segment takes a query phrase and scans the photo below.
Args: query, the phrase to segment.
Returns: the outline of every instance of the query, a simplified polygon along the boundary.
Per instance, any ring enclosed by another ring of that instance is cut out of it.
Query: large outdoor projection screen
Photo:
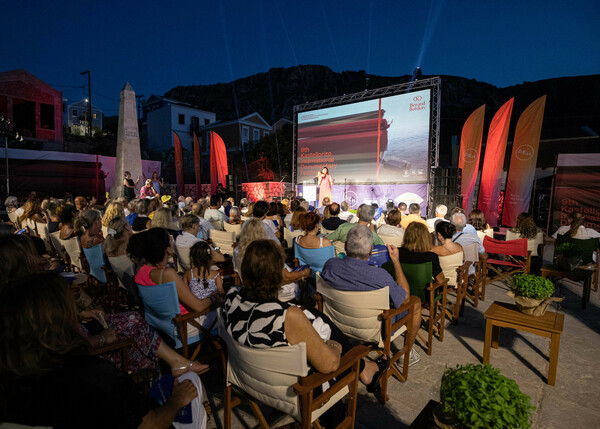
[[[313,180],[320,169],[327,166],[336,183],[370,184],[385,183],[425,183],[428,179],[430,127],[430,89],[423,90],[298,113],[297,120],[297,183]]]

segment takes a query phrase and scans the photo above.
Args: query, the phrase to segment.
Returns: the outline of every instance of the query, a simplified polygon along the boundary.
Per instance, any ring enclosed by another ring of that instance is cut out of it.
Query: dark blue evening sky
[[[75,87],[87,83],[80,71],[92,70],[93,103],[112,115],[118,112],[119,91],[128,80],[139,95],[162,94],[174,86],[226,82],[277,67],[288,67],[300,64],[323,64],[335,71],[364,70],[373,74],[395,76],[411,73],[418,64],[426,75],[446,74],[473,78],[502,87],[528,81],[557,77],[600,73],[600,4],[599,0],[543,1],[522,0],[370,1],[349,0],[329,1],[248,0],[171,2],[161,1],[6,1],[0,13],[0,71],[23,68],[60,90],[69,101],[85,98],[84,90]]]

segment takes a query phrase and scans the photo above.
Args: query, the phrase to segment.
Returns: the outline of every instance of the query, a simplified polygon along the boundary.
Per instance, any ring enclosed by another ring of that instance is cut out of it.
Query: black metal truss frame
[[[431,89],[431,120],[429,153],[430,159],[429,164],[427,198],[427,205],[431,206],[433,197],[432,186],[434,169],[438,166],[439,158],[440,129],[441,109],[441,78],[438,76],[385,87],[351,94],[347,94],[340,96],[306,103],[294,106],[293,134],[294,142],[293,146],[292,175],[292,183],[294,187],[297,183],[297,119],[298,113],[319,108],[348,104],[353,102],[413,92],[418,90],[427,89]]]

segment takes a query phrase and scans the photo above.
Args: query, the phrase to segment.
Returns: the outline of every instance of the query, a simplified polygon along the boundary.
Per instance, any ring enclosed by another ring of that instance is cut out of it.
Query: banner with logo
[[[484,212],[485,218],[490,227],[497,227],[498,219],[498,209],[500,190],[500,183],[502,174],[511,115],[514,101],[514,96],[504,104],[497,112],[492,120],[488,131],[488,135],[481,178],[478,202],[477,207]]]
[[[575,211],[584,215],[584,227],[600,231],[600,154],[595,152],[590,154],[558,154],[557,163],[553,209],[552,223],[549,233],[553,233],[561,226],[568,225],[568,216]]]
[[[529,105],[521,115],[517,123],[510,164],[510,169],[506,187],[504,213],[502,219],[504,225],[512,226],[516,224],[517,216],[522,212],[528,212],[533,185],[538,154],[540,137],[546,100],[546,94]]]
[[[211,188],[211,194],[214,194],[218,183],[226,185],[226,176],[228,175],[227,154],[226,146],[222,138],[215,132],[211,131],[210,134],[210,141],[211,143],[210,148]]]
[[[184,195],[184,185],[183,162],[182,145],[179,137],[176,132],[173,132],[174,144],[174,148],[175,168],[176,172],[177,192],[178,196]]]
[[[462,203],[463,208],[467,213],[471,211],[473,207],[473,194],[479,167],[485,108],[485,104],[477,109],[468,117],[463,126],[461,135],[460,150],[459,167],[462,171],[462,181],[461,185]]]
[[[193,134],[193,140],[194,162],[195,177],[196,187],[196,196],[198,199],[202,195],[201,190],[201,158],[200,147],[198,139],[194,131]]]

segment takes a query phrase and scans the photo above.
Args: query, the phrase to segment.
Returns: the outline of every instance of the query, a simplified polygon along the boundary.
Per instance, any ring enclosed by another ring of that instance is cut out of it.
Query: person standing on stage
[[[318,183],[320,185],[320,189],[319,200],[322,206],[324,198],[328,198],[330,202],[332,199],[332,186],[334,182],[329,172],[327,167],[323,167],[322,170],[317,173]]]
[[[139,174],[136,181],[134,182],[129,171],[125,171],[125,176],[123,184],[124,186],[124,195],[127,199],[127,201],[132,201],[136,196],[136,191],[135,189],[140,179]]]

